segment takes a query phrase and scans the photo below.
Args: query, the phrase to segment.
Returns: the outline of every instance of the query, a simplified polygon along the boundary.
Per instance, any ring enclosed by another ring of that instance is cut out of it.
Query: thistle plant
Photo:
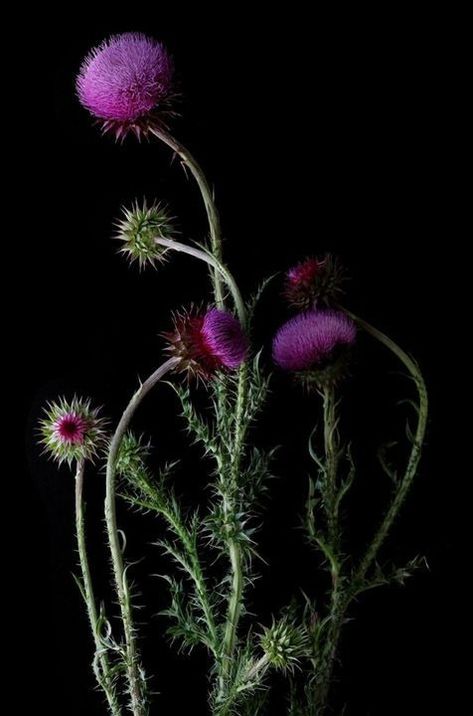
[[[252,328],[259,299],[270,279],[265,279],[255,296],[245,299],[223,257],[219,216],[209,183],[195,158],[169,131],[173,113],[173,63],[164,45],[137,32],[110,37],[85,58],[76,81],[79,100],[103,128],[121,142],[130,135],[159,139],[175,154],[194,179],[208,219],[208,235],[198,244],[178,239],[172,211],[158,198],[150,204],[130,202],[115,225],[121,253],[141,270],[151,267],[164,271],[164,263],[183,252],[210,269],[210,294],[197,306],[179,307],[161,329],[167,355],[125,404],[124,412],[105,440],[103,421],[88,401],[77,399],[50,404],[40,425],[42,444],[57,463],[76,467],[76,521],[81,577],[78,581],[86,605],[95,648],[93,669],[110,715],[148,716],[152,702],[148,679],[140,652],[138,635],[124,536],[117,519],[117,498],[135,510],[156,516],[156,545],[169,559],[169,570],[162,580],[169,602],[161,617],[167,635],[180,652],[201,648],[207,655],[209,683],[208,709],[216,716],[269,714],[272,673],[279,671],[287,678],[288,714],[323,715],[328,709],[340,634],[352,601],[366,589],[404,579],[417,563],[384,571],[378,562],[379,554],[417,472],[427,420],[427,394],[419,367],[395,342],[341,305],[346,278],[339,260],[329,255],[308,258],[286,272],[280,294],[296,314],[278,329],[272,341],[272,364],[312,398],[320,420],[307,440],[313,465],[303,519],[306,540],[313,546],[329,576],[330,588],[325,605],[295,589],[294,600],[265,625],[249,610],[261,560],[258,537],[268,504],[276,450],[255,445],[253,427],[263,417],[273,373],[266,346],[255,345]],[[365,331],[398,359],[415,383],[418,395],[416,432],[408,436],[412,446],[407,466],[397,471],[383,458],[382,466],[392,479],[392,499],[363,555],[353,554],[344,533],[346,498],[357,474],[350,443],[342,438],[340,421],[344,382],[355,369],[351,361],[360,331]],[[192,443],[199,444],[208,473],[206,502],[185,511],[173,484],[178,461],[151,470],[149,440],[133,431],[132,418],[150,391],[167,384],[174,390],[183,424]],[[105,464],[105,536],[111,557],[111,582],[116,602],[98,609],[86,547],[83,488],[85,464],[102,457]],[[206,408],[198,407],[197,392],[206,396]]]

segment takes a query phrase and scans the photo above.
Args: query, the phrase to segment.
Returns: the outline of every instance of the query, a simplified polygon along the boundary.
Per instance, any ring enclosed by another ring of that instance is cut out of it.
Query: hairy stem
[[[354,586],[363,580],[381,548],[404,501],[414,478],[416,474],[421,455],[427,425],[428,411],[428,398],[426,386],[421,372],[415,361],[390,338],[377,329],[348,311],[345,312],[362,328],[385,346],[402,362],[409,372],[415,383],[419,399],[417,428],[413,439],[412,446],[404,474],[396,490],[390,506],[386,514],[365,553],[354,576],[353,582]]]
[[[323,392],[324,436],[325,468],[325,497],[328,531],[328,541],[332,553],[336,556],[339,550],[340,544],[337,503],[337,477],[339,457],[338,435],[337,431],[338,419],[336,414],[337,404],[334,387],[331,385],[324,388]]]
[[[324,475],[323,492],[324,504],[327,522],[327,535],[326,542],[322,542],[321,546],[328,559],[332,578],[328,630],[324,641],[317,656],[317,665],[316,678],[314,684],[314,705],[316,709],[315,713],[319,715],[326,706],[340,631],[343,622],[342,593],[340,582],[340,544],[341,540],[340,527],[338,516],[338,476],[339,454],[337,403],[334,386],[329,384],[322,389],[324,425]]]
[[[211,251],[217,261],[221,263],[222,259],[222,241],[220,219],[214,200],[213,194],[203,171],[199,164],[187,149],[179,142],[163,127],[153,127],[150,131],[176,153],[184,164],[191,172],[196,182],[201,193],[207,215],[209,225],[211,245]],[[213,266],[213,283],[216,305],[223,309],[224,301],[222,286],[221,274],[216,266]]]
[[[223,678],[227,679],[231,667],[237,640],[237,633],[239,621],[241,614],[244,577],[241,547],[237,539],[229,538],[228,543],[229,556],[232,573],[232,581],[229,599],[223,646]],[[237,397],[231,470],[229,493],[224,501],[224,510],[227,515],[235,511],[235,496],[238,490],[238,480],[244,446],[245,433],[244,422],[247,398],[248,367],[246,361],[240,368]]]
[[[136,645],[135,630],[130,602],[128,582],[118,532],[116,512],[116,493],[115,488],[116,462],[121,442],[132,418],[141,401],[157,382],[163,378],[180,360],[176,358],[170,358],[164,363],[140,386],[131,399],[120,420],[110,444],[106,475],[105,517],[113,568],[116,591],[120,607],[125,639],[127,670],[131,700],[131,710],[134,716],[146,716],[146,707],[145,686],[139,661],[139,655]]]
[[[77,467],[75,477],[75,517],[77,544],[82,580],[82,591],[93,637],[96,653],[98,657],[98,668],[94,669],[98,683],[104,692],[107,699],[110,712],[113,716],[121,716],[122,711],[118,702],[113,683],[110,674],[110,664],[98,632],[98,625],[99,621],[94,594],[91,574],[87,552],[85,534],[84,505],[83,492],[85,466],[84,459],[77,460]]]
[[[192,246],[173,240],[156,237],[155,241],[158,244],[175,251],[185,253],[206,263],[214,268],[221,275],[228,287],[232,295],[239,319],[244,328],[246,325],[246,309],[240,292],[235,280],[229,270],[216,258],[212,254]]]

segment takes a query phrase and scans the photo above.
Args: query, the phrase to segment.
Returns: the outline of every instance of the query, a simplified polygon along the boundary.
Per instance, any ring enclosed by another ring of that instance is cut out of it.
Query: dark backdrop
[[[102,714],[89,669],[91,643],[80,599],[70,574],[76,563],[73,536],[73,483],[65,468],[59,472],[40,455],[32,434],[43,402],[61,393],[92,395],[116,421],[137,381],[155,367],[163,354],[158,332],[169,325],[170,309],[209,296],[205,270],[180,257],[161,271],[140,273],[126,266],[110,237],[120,206],[142,196],[170,201],[185,237],[201,239],[206,228],[198,194],[164,147],[128,140],[122,147],[101,136],[74,96],[74,76],[86,51],[109,33],[140,29],[165,41],[174,56],[183,99],[175,131],[199,159],[215,186],[224,228],[226,258],[246,294],[264,277],[308,255],[329,250],[340,256],[352,277],[347,304],[399,341],[422,365],[433,402],[427,446],[419,477],[386,550],[399,561],[424,553],[431,568],[401,588],[378,590],[361,599],[344,634],[337,697],[354,714],[428,713],[434,705],[445,713],[466,713],[460,692],[454,608],[456,505],[448,474],[441,380],[448,363],[447,341],[438,341],[444,315],[446,265],[452,252],[448,130],[451,95],[445,48],[427,20],[373,18],[375,31],[361,17],[306,18],[290,13],[269,20],[231,12],[189,17],[184,7],[168,14],[131,11],[104,23],[90,17],[39,17],[25,43],[26,61],[32,69],[23,91],[34,94],[31,108],[21,114],[24,129],[19,160],[21,185],[15,222],[22,235],[21,276],[28,299],[18,324],[27,341],[28,370],[23,378],[27,438],[25,473],[27,518],[26,541],[16,561],[25,584],[16,591],[25,635],[18,653],[35,705],[49,714]],[[315,421],[317,401],[300,395],[278,375],[258,439],[267,444],[283,443],[261,548],[272,567],[264,567],[252,602],[260,621],[266,621],[302,585],[317,592],[316,564],[295,528],[304,499],[307,470],[306,439]],[[349,506],[354,513],[349,539],[358,548],[373,526],[388,488],[370,456],[382,440],[403,433],[403,412],[394,402],[411,391],[408,381],[392,375],[398,366],[363,337],[346,391],[346,430],[358,440],[359,478]],[[162,584],[150,576],[168,566],[149,543],[162,532],[161,525],[120,511],[120,523],[129,534],[128,558],[145,558],[135,570],[142,586],[148,629],[144,650],[150,670],[157,671],[162,713],[205,713],[205,659],[199,654],[179,659],[162,639],[162,621],[152,616],[166,603]],[[187,500],[200,498],[203,476],[198,451],[186,449],[170,389],[160,388],[147,402],[135,424],[150,433],[158,459],[185,458],[177,487]],[[100,547],[103,476],[89,474],[88,493],[91,550],[99,565],[96,576],[99,590],[106,595],[107,558]],[[273,329],[287,317],[276,281],[261,305],[257,338],[268,345]]]

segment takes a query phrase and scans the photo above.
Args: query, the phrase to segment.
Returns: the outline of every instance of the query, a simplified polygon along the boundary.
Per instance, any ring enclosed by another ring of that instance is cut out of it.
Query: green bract
[[[118,222],[116,238],[124,243],[119,252],[124,254],[131,262],[138,262],[140,269],[149,264],[155,267],[156,262],[164,260],[167,249],[156,243],[156,238],[173,239],[176,234],[172,218],[169,214],[166,206],[162,202],[154,203],[148,208],[145,200],[141,207],[136,201],[131,209],[123,208],[123,219]]]

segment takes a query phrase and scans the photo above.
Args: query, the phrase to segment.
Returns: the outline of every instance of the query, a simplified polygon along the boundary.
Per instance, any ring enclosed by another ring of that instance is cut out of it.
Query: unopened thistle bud
[[[162,203],[156,203],[148,207],[145,201],[141,207],[136,202],[131,209],[123,208],[123,218],[116,223],[117,231],[115,238],[123,243],[119,252],[125,255],[131,263],[138,262],[140,270],[148,264],[155,267],[156,263],[164,261],[168,250],[156,242],[156,238],[163,238],[172,240],[176,234],[172,219],[166,206]]]
[[[293,317],[279,329],[273,341],[273,360],[282,369],[292,373],[308,386],[322,387],[335,382],[342,377],[345,371],[350,351],[356,339],[356,325],[343,311],[314,309]]]
[[[239,321],[231,313],[216,309],[211,309],[205,312],[193,311],[177,313],[174,317],[174,330],[162,334],[168,342],[167,352],[180,358],[179,369],[187,372],[189,376],[205,379],[209,379],[219,370],[235,370],[242,364],[246,357],[248,349],[248,341]]]
[[[261,636],[261,646],[270,664],[276,668],[285,671],[293,672],[298,665],[300,660],[307,654],[308,642],[308,636],[306,630],[302,627],[290,622],[286,617],[278,622],[274,622],[270,628],[267,628]]]
[[[74,461],[81,460],[94,461],[106,444],[106,419],[99,417],[99,409],[92,409],[90,400],[74,397],[69,403],[63,397],[53,403],[49,403],[45,410],[45,416],[40,422],[40,442],[44,447],[44,451],[60,464],[67,462],[70,466]]]
[[[329,305],[338,300],[343,292],[342,286],[344,279],[343,273],[337,260],[328,254],[322,258],[309,258],[293,267],[286,273],[284,287],[284,295],[290,305],[299,310],[305,310],[322,305]]]

